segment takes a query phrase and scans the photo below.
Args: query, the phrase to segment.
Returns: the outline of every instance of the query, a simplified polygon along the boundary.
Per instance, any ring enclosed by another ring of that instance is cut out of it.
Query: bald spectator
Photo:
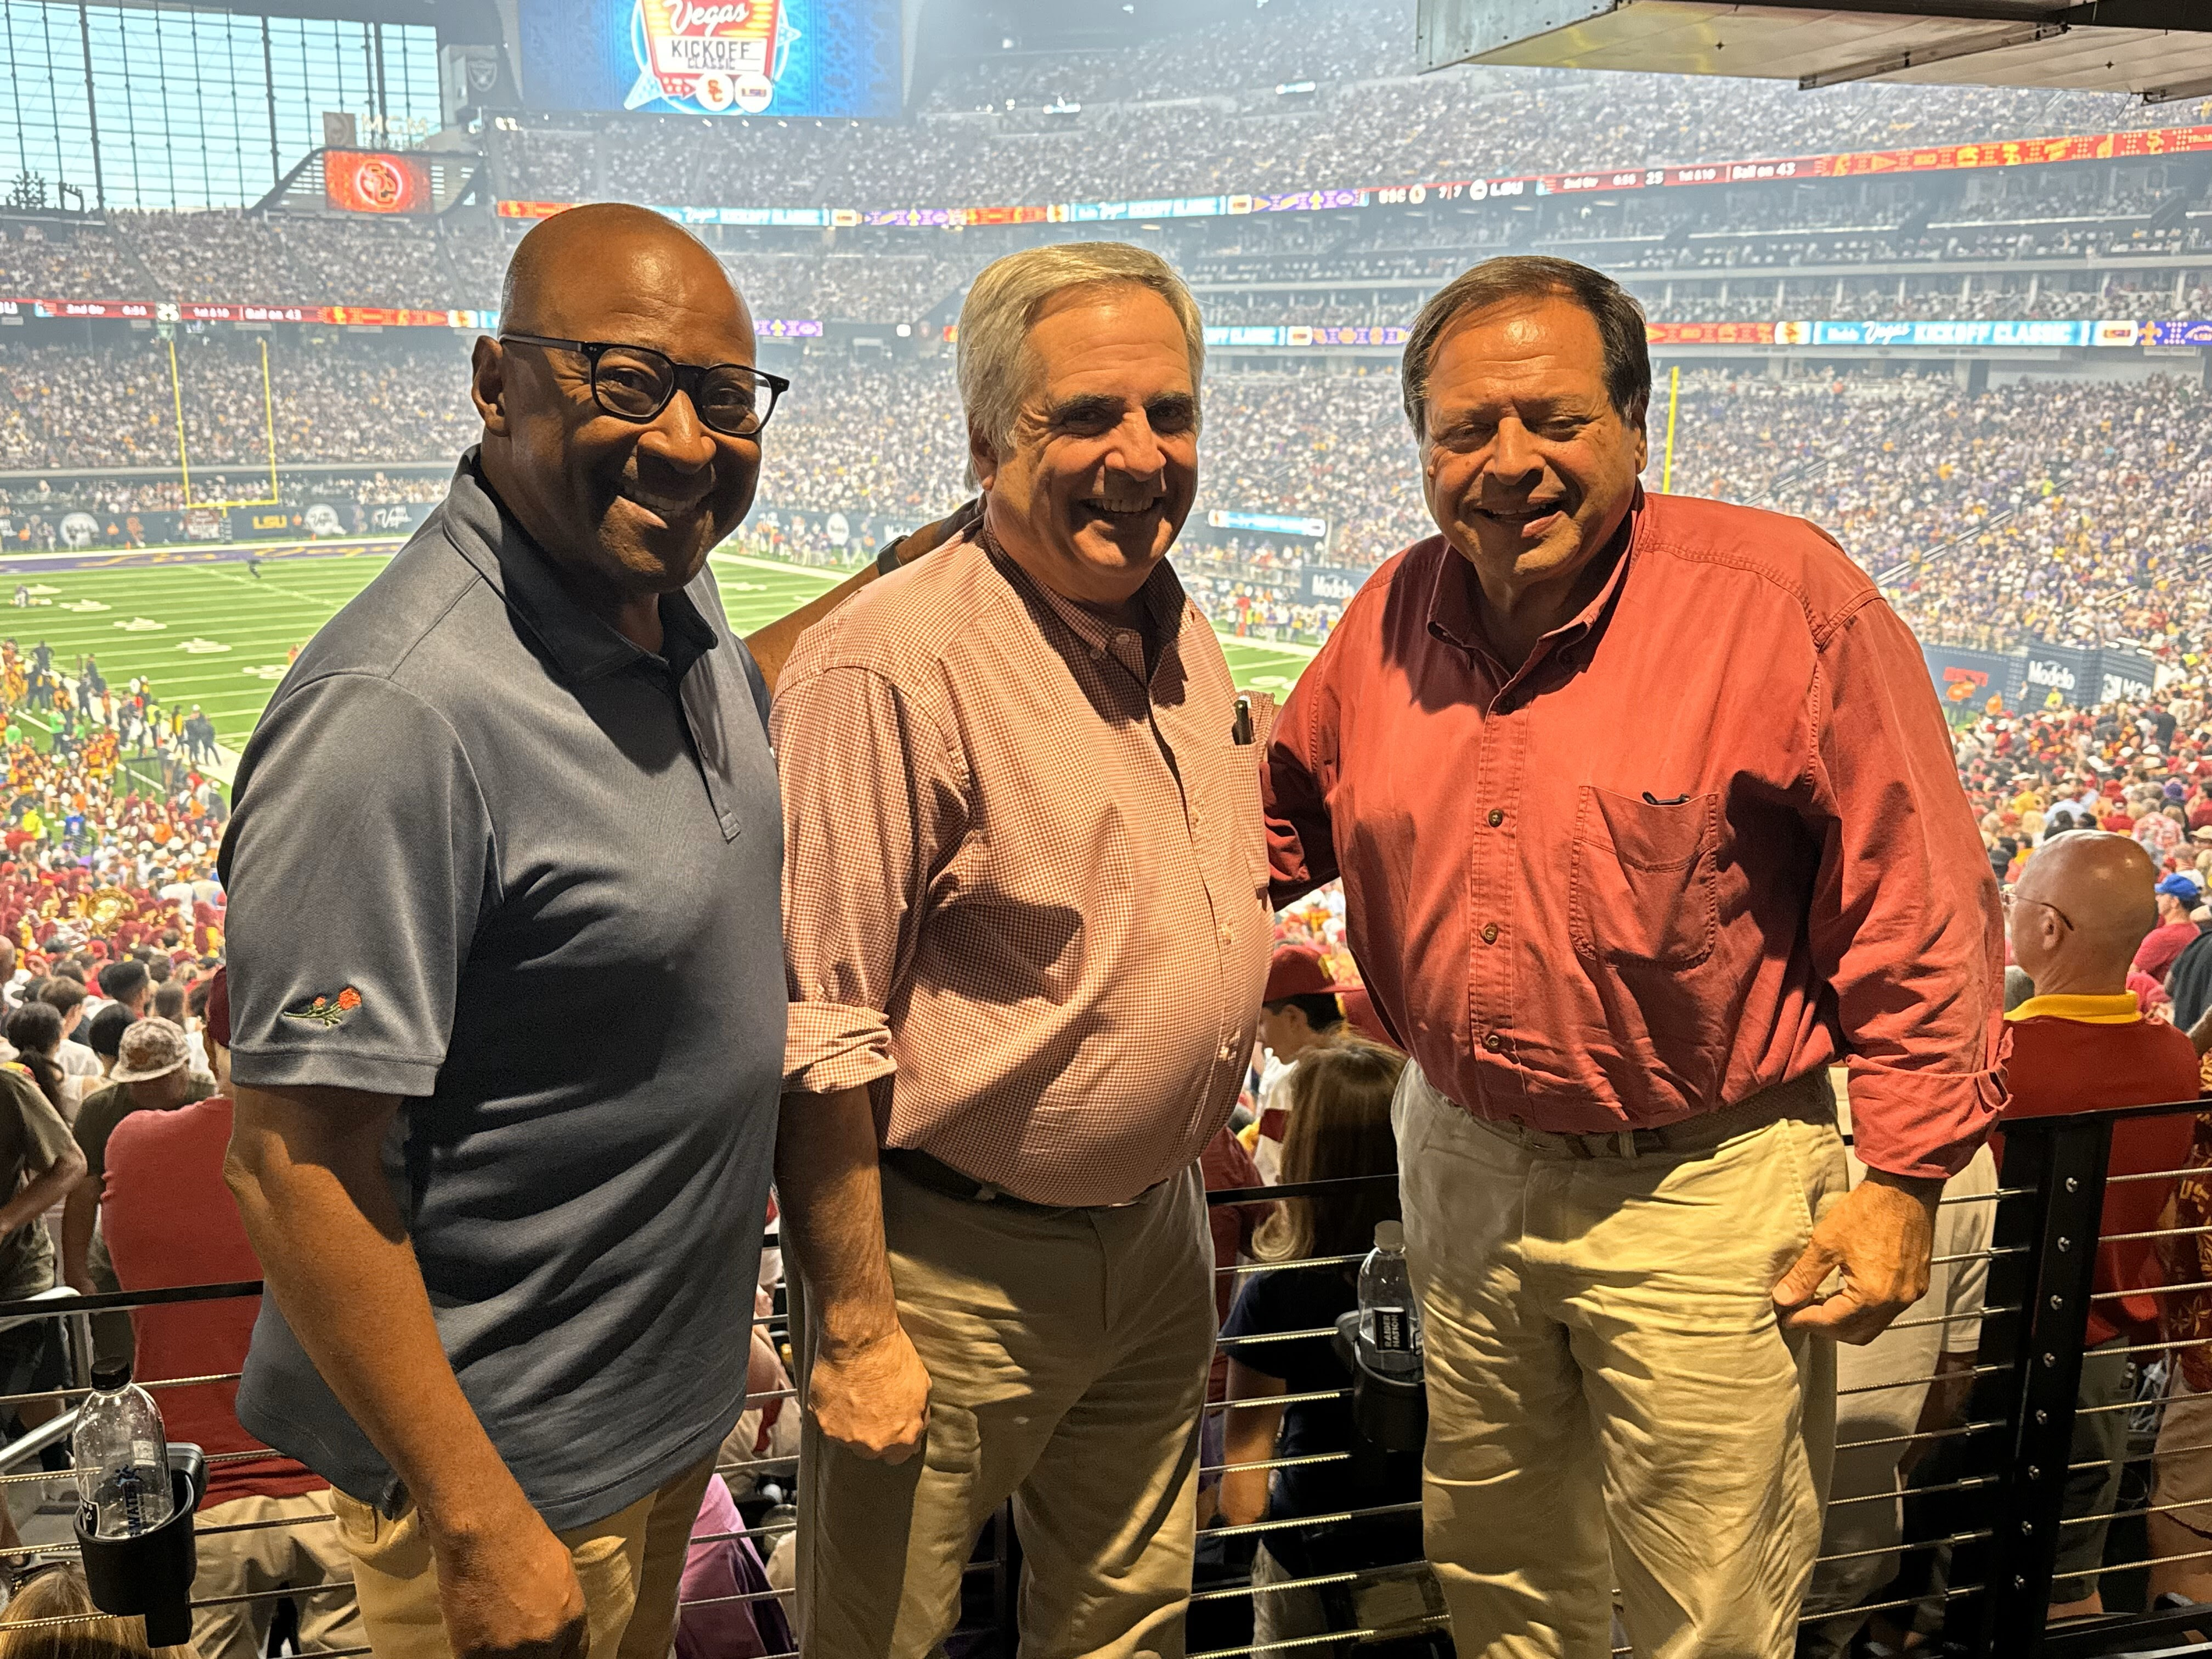
[[[2187,1036],[2169,1024],[2144,1019],[2126,982],[2132,958],[2158,920],[2155,864],[2136,841],[2110,833],[2077,831],[2048,845],[2030,860],[2006,900],[2008,932],[2016,961],[2034,981],[2036,994],[2008,1013],[2011,1042],[2004,1070],[2009,1095],[2001,1121],[2191,1099],[2199,1092],[2197,1054]],[[2118,1407],[2128,1399],[2128,1342],[2156,1338],[2160,1273],[2151,1243],[2140,1239],[2100,1245],[2094,1301],[2088,1319],[2067,1495],[2063,1533],[2050,1608],[2053,1620],[2104,1610],[2097,1583],[2109,1522],[2119,1491],[2128,1423]],[[2178,1170],[2188,1160],[2194,1119],[2181,1114],[2121,1121],[2113,1129],[2108,1173],[2114,1177]],[[2154,1232],[2174,1185],[2171,1181],[2125,1181],[2107,1187],[2100,1231],[2104,1235]]]
[[[330,1481],[369,1641],[381,1658],[662,1659],[670,1645],[686,1544],[719,1446],[742,1410],[785,1035],[777,787],[762,677],[730,629],[706,558],[750,506],[779,380],[755,368],[752,320],[720,264],[695,239],[646,210],[604,204],[568,210],[525,237],[508,270],[499,338],[476,342],[471,393],[483,428],[441,504],[392,563],[301,652],[247,746],[224,851],[235,1107],[228,1176],[268,1289],[236,1401],[240,1422]],[[651,1054],[605,1039],[610,1029],[647,1034]]]

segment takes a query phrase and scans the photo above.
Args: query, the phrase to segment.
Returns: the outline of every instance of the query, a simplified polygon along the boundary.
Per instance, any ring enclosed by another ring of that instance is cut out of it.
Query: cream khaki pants
[[[318,1593],[304,1589],[298,1597],[300,1648],[312,1652],[360,1646],[365,1641],[353,1589],[343,1583],[351,1575],[351,1562],[332,1522],[334,1493],[325,1490],[289,1497],[245,1496],[203,1510],[196,1518],[198,1568],[191,1591],[196,1601],[246,1596],[285,1588],[337,1583],[339,1588]],[[192,1641],[202,1659],[260,1659],[278,1601],[268,1598],[200,1607],[194,1610]]]
[[[986,1519],[1011,1497],[1025,1563],[1018,1610],[1023,1659],[1180,1658],[1194,1540],[1198,1424],[1216,1329],[1204,1195],[1195,1166],[1124,1207],[1035,1213],[940,1194],[884,1167],[882,1176],[885,1235],[902,1323],[931,1377],[929,1428],[922,1453],[897,1466],[861,1458],[825,1440],[809,1416],[802,1437],[797,1580],[800,1643],[808,1659],[921,1659],[957,1626],[963,1571]],[[794,1309],[802,1394],[813,1340],[803,1309]]]
[[[1437,1094],[1409,1063],[1395,1104],[1409,1261],[1422,1300],[1430,1425],[1424,1468],[1425,1539],[1465,1659],[1606,1659],[1615,1585],[1629,1641],[1641,1659],[1788,1659],[1817,1546],[1833,1437],[1833,1346],[1784,1335],[1770,1291],[1805,1246],[1814,1215],[1846,1186],[1844,1152],[1825,1079],[1771,1091],[1662,1153],[1575,1156],[1564,1139],[1482,1126]]]
[[[692,1528],[714,1462],[710,1456],[614,1515],[556,1534],[568,1549],[586,1601],[589,1659],[667,1659],[676,1620],[678,1592]],[[331,1493],[340,1538],[351,1559],[361,1613],[377,1659],[453,1659],[440,1611],[434,1561],[410,1500],[395,1520],[340,1492]]]

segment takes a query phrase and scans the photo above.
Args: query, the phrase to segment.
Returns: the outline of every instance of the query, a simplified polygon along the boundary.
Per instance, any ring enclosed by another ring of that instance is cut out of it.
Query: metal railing
[[[1966,1391],[1956,1419],[1903,1434],[1867,1434],[1839,1443],[1838,1451],[1913,1448],[1929,1455],[1916,1481],[1835,1497],[1831,1508],[1903,1501],[1936,1517],[1893,1540],[1822,1554],[1820,1565],[1836,1566],[1886,1555],[1945,1567],[1914,1594],[1882,1589],[1856,1607],[1803,1613],[1805,1625],[1886,1614],[1940,1620],[1942,1648],[1954,1656],[2088,1659],[2208,1629],[2212,1607],[2121,1612],[2053,1627],[2047,1623],[2061,1547],[2077,1528],[2212,1507],[2212,1498],[2160,1501],[2139,1492],[2069,1516],[2068,1480],[2107,1461],[2075,1456],[2075,1425],[2100,1414],[2155,1410],[2133,1398],[2083,1407],[2079,1400],[2087,1319],[2120,1295],[2095,1283],[2100,1244],[2142,1246],[2212,1232],[2202,1224],[2099,1231],[2107,1188],[2212,1176],[2197,1164],[2106,1176],[2115,1126],[2212,1109],[2212,1102],[2192,1102],[2008,1122],[1997,1189],[1945,1196],[1943,1205],[1993,1205],[1988,1249],[1944,1255],[1944,1266],[1985,1261],[1988,1277],[1982,1307],[1966,1311],[1913,1310],[1891,1328],[1900,1333],[1978,1321],[1980,1341],[1971,1366],[1930,1374],[1924,1365],[1838,1391],[1839,1400],[1952,1384]],[[1345,1590],[1363,1573],[1334,1566],[1279,1583],[1237,1583],[1233,1571],[1195,1586],[1191,1602],[1193,1659],[1226,1659],[1443,1632],[1441,1615],[1260,1643],[1250,1639],[1240,1612],[1277,1593]],[[967,1571],[971,1582],[988,1574],[988,1610],[970,1635],[1012,1656],[1021,1555],[1010,1505],[994,1516]],[[0,1304],[0,1324],[59,1317],[88,1327],[90,1313],[258,1295],[258,1283],[239,1282],[95,1297],[56,1294]],[[1231,1555],[1285,1529],[1409,1517],[1420,1507],[1411,1501],[1210,1527],[1202,1536]],[[12,1487],[70,1483],[68,1474],[14,1471],[69,1435],[71,1411],[0,1449],[0,1498]],[[1204,1459],[1205,1477],[1348,1462],[1351,1448],[1255,1460]],[[765,1559],[795,1526],[784,1518],[693,1537],[695,1545],[748,1540]],[[1348,1387],[1209,1402],[1207,1416],[1346,1398]],[[1292,1267],[1352,1267],[1358,1254],[1218,1266],[1218,1279],[1240,1287],[1251,1275]],[[2212,1558],[2210,1540],[2203,1550],[2148,1549],[2100,1569],[2107,1577]],[[2135,1365],[2175,1364],[2198,1340],[2158,1334],[2120,1349]],[[1320,1183],[1212,1193],[1213,1205],[1260,1204],[1324,1189]],[[790,1485],[794,1458],[729,1462],[719,1473]],[[195,1606],[350,1592],[349,1581],[198,1600]],[[1227,1340],[1221,1351],[1257,1354],[1262,1343],[1322,1340],[1334,1332],[1320,1328]],[[75,1353],[76,1384],[0,1402],[79,1398],[90,1349]],[[2129,1293],[2175,1297],[2212,1291],[2210,1274]],[[313,1516],[202,1528],[202,1536],[329,1521]],[[751,1590],[685,1603],[701,1607],[769,1601],[779,1592]],[[235,1372],[149,1382],[155,1389],[234,1382]],[[71,1546],[27,1544],[10,1553],[21,1559],[68,1558]],[[2212,1443],[2160,1447],[2160,1457],[2212,1456]],[[217,1466],[277,1456],[267,1449],[216,1455]],[[2122,1461],[2139,1469],[2153,1454],[2130,1447]],[[757,1319],[780,1343],[783,1317]],[[340,1659],[366,1649],[325,1650],[313,1659]]]

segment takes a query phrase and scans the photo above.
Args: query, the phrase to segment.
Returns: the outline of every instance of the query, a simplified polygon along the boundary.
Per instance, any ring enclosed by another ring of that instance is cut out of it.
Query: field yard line
[[[319,607],[327,602],[323,598],[307,594],[283,586],[264,576],[258,579],[226,569],[218,565],[212,564],[198,568],[206,574],[222,577],[252,591],[265,591],[288,596],[295,600]]]

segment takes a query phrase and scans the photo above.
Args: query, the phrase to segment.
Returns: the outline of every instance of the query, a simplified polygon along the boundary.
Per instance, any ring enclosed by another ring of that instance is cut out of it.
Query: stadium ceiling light
[[[2037,44],[2069,33],[2071,26],[2063,22],[2015,27],[1996,33],[1901,52],[1839,69],[1820,71],[1801,76],[1798,84],[1801,90],[1809,90],[1898,73],[1936,64],[2026,45]]]
[[[2212,93],[2212,76],[2206,76],[2163,87],[2147,88],[2140,95],[2144,105],[2157,105],[2195,98]]]

